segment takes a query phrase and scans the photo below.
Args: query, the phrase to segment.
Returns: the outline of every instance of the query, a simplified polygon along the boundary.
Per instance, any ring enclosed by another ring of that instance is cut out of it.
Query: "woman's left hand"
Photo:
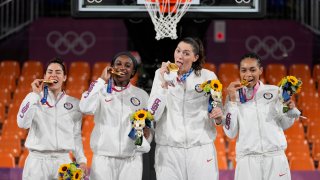
[[[220,107],[216,107],[212,109],[212,110],[209,114],[209,118],[211,118],[215,119],[216,123],[217,124],[221,124],[223,115],[223,113]]]
[[[88,171],[87,164],[85,163],[80,163],[79,166],[79,168],[83,170],[84,176],[85,177],[86,176]]]
[[[150,135],[150,133],[151,133],[149,128],[144,128],[143,130],[144,136],[147,140],[148,139]]]
[[[287,108],[291,109],[295,108],[295,104],[293,100],[291,99],[286,102],[284,103],[289,107]]]

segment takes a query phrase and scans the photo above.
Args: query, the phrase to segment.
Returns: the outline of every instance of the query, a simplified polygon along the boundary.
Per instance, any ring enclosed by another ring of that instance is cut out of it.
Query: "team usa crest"
[[[268,100],[272,99],[273,98],[273,94],[268,92],[267,92],[263,94],[263,97]]]
[[[195,91],[199,93],[200,93],[204,91],[200,88],[200,84],[196,84],[195,87]]]
[[[72,103],[67,102],[65,103],[64,104],[64,108],[68,110],[71,110],[73,107]]]
[[[130,100],[133,105],[135,106],[139,106],[140,104],[140,100],[138,98],[134,97],[133,96]]]

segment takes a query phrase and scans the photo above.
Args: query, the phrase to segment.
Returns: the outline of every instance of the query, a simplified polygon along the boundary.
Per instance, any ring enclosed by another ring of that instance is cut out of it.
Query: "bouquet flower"
[[[67,164],[62,164],[59,169],[58,171],[59,175],[59,180],[83,180],[84,178],[84,174],[82,169],[78,167],[80,165],[74,162],[73,163]]]
[[[222,85],[220,81],[216,79],[214,80],[209,80],[201,84],[200,87],[205,93],[205,95],[210,95],[209,99],[208,112],[211,112],[213,108],[214,108],[221,104],[222,102]]]
[[[145,109],[140,109],[135,112],[130,116],[130,120],[132,124],[132,128],[129,134],[128,135],[131,139],[135,140],[135,145],[141,145],[143,140],[143,130],[145,127],[149,128],[153,127],[152,126],[151,120],[152,122],[154,119],[153,115],[147,110]]]
[[[282,91],[281,99],[283,103],[287,102],[293,94],[299,93],[301,91],[302,81],[297,79],[295,76],[287,76],[283,78],[282,79],[278,85]],[[289,110],[288,106],[284,105],[283,110],[284,113],[288,111]]]

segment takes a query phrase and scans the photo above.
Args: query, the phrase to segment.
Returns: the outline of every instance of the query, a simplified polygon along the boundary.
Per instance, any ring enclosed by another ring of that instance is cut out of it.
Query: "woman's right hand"
[[[43,82],[42,81],[44,80],[39,79],[35,79],[31,84],[32,88],[32,91],[38,94],[40,94],[43,89]]]
[[[168,65],[172,62],[168,61],[166,62],[162,62],[161,68],[160,69],[160,73],[163,78],[164,74],[165,73],[169,73]]]
[[[164,75],[165,73],[169,73],[168,65],[170,64],[170,61],[166,61],[168,62],[162,62],[161,68],[160,69],[160,73],[161,77],[162,85],[161,84],[162,88],[168,89],[166,88],[168,88],[168,84],[164,79]]]
[[[107,66],[108,67],[105,67],[100,78],[101,78],[105,81],[107,82],[110,78],[111,76],[111,72],[110,74],[111,67]]]
[[[228,87],[227,90],[228,95],[230,99],[230,101],[235,102],[236,102],[236,94],[237,90],[241,89],[242,87],[241,83],[239,82],[241,81],[233,81],[235,82],[231,82]]]

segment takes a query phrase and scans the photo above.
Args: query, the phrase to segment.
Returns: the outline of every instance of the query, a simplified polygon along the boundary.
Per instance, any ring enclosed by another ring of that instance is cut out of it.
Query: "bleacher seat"
[[[38,79],[43,78],[44,74],[44,70],[42,62],[35,60],[29,60],[25,62],[24,63],[22,69],[21,76],[24,77],[32,77],[34,79]]]
[[[274,63],[276,64],[269,64],[266,66],[265,75],[266,82],[269,84],[277,85],[283,77],[287,76],[287,72],[286,67],[282,64],[278,64]]]
[[[0,76],[6,76],[10,75],[11,77],[11,75],[15,77],[15,79],[16,77],[17,79],[20,74],[20,65],[18,61],[14,60],[3,60],[2,62],[1,60],[0,67]]]
[[[15,166],[15,159],[12,154],[8,153],[10,154],[4,153],[0,153],[0,168],[14,168]]]
[[[315,170],[314,162],[312,158],[310,157],[293,157],[290,161],[290,169],[293,170],[302,170],[306,171],[311,170]]]

